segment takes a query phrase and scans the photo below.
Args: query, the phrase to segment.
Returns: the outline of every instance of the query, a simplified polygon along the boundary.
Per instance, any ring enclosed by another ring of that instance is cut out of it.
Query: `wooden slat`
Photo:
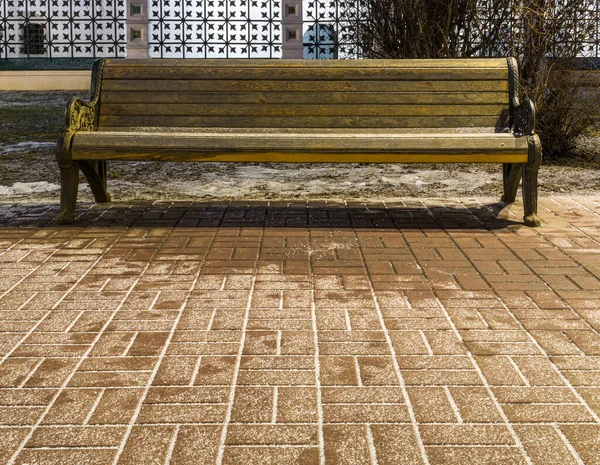
[[[229,128],[223,127],[219,128],[195,127],[162,127],[158,130],[154,127],[138,127],[134,128],[120,127],[101,128],[96,132],[88,132],[79,134],[90,138],[97,133],[108,133],[116,135],[125,133],[142,137],[146,134],[158,133],[167,136],[174,133],[182,137],[220,134],[224,137],[231,135],[240,136],[247,135],[251,137],[270,137],[274,134],[278,137],[320,137],[376,137],[380,136],[385,137],[406,135],[427,137],[442,134],[446,137],[451,137],[456,134],[460,137],[483,137],[487,135],[499,135],[504,136],[513,135],[500,128],[489,127],[457,128],[428,128],[424,127],[414,128],[387,128],[383,127],[373,128],[318,128],[302,128],[280,127],[275,129],[271,128],[250,128],[233,127]]]
[[[103,80],[102,85],[102,93],[114,91],[151,92],[246,92],[313,92],[317,91],[326,92],[504,92],[508,91],[508,80],[482,81],[457,81],[453,80],[437,81],[392,82],[388,81],[349,81],[345,80],[335,81],[277,81],[273,82],[268,80],[258,81],[212,80],[189,81],[175,79],[171,80],[146,81],[136,80]]]
[[[481,116],[477,117],[470,116],[412,117],[304,117],[204,117],[182,116],[107,116],[101,115],[99,122],[101,127],[242,127],[275,128],[280,127],[287,128],[299,127],[330,128],[345,128],[362,127],[366,128],[423,127],[504,127],[507,121],[506,117]]]
[[[482,68],[507,68],[507,60],[503,58],[470,58],[466,59],[381,59],[347,60],[296,60],[274,59],[153,59],[107,59],[105,68],[120,67],[164,67],[168,68],[191,67],[228,68],[259,66],[265,68],[363,68],[449,68],[453,67]]]
[[[413,116],[488,116],[499,115],[504,111],[508,110],[506,105],[367,105],[340,105],[336,104],[322,105],[299,105],[285,104],[265,105],[211,104],[198,105],[194,104],[103,104],[101,112],[106,116],[229,116],[233,117],[246,116],[260,117],[265,116],[283,117],[358,116],[398,116],[402,117]]]
[[[468,104],[503,104],[508,105],[508,92],[502,92],[385,92],[293,92],[229,92],[121,92],[103,91],[102,96],[102,104],[115,103],[157,103],[180,104],[213,104],[217,103],[230,104],[312,104],[316,102],[323,104]]]
[[[227,68],[195,67],[184,67],[176,68],[147,66],[149,67],[110,67],[103,70],[103,79],[169,80],[173,79],[184,80],[215,80],[225,79],[242,80],[307,81],[370,80],[415,81],[427,80],[431,81],[444,80],[461,80],[465,81],[506,79],[508,75],[507,69],[495,68],[381,68],[374,69],[366,68],[288,68],[236,67]]]
[[[283,134],[273,131],[258,133],[198,133],[173,132],[169,133],[135,132],[94,132],[79,134],[74,137],[73,144],[74,150],[90,149],[101,150],[114,148],[119,151],[128,150],[175,150],[185,152],[195,152],[227,151],[234,152],[258,151],[297,152],[303,151],[326,152],[364,152],[368,153],[381,152],[418,153],[424,152],[453,153],[484,152],[527,152],[528,148],[526,139],[503,133],[459,134],[460,133],[423,135],[403,134],[354,135],[349,133],[344,135],[287,133]]]
[[[373,154],[357,153],[321,153],[309,152],[287,153],[266,152],[258,153],[221,153],[213,152],[209,153],[195,152],[184,153],[157,149],[145,151],[118,151],[111,149],[103,150],[83,150],[74,152],[73,159],[132,160],[143,160],[201,162],[201,161],[214,162],[308,162],[312,163],[319,162],[334,163],[338,162],[347,163],[525,163],[528,155],[521,153],[478,153],[448,154],[380,153]]]

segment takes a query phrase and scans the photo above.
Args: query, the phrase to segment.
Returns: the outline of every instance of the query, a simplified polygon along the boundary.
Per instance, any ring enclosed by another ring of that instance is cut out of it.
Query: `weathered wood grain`
[[[342,79],[349,80],[371,80],[375,78],[379,81],[419,81],[423,80],[438,81],[457,80],[462,81],[495,80],[505,79],[508,73],[507,69],[499,68],[385,68],[307,68],[268,68],[244,66],[234,67],[210,67],[204,66],[190,67],[162,67],[146,66],[144,67],[107,67],[104,71],[104,79],[166,80],[170,79],[187,80],[219,80],[224,79],[258,81],[262,80],[279,81],[337,81]]]
[[[475,152],[520,152],[525,155],[528,147],[525,139],[507,133],[461,134],[399,134],[357,135],[349,133],[344,135],[288,133],[284,135],[274,133],[262,132],[239,134],[223,132],[196,134],[183,132],[162,133],[106,132],[83,133],[75,136],[72,143],[72,149],[75,154],[80,150],[103,150],[114,147],[120,150],[151,149],[178,150],[183,152],[204,151],[258,152],[283,151],[292,151],[355,152],[368,154],[376,152],[423,153],[437,152],[445,154]]]
[[[206,116],[257,117],[270,116],[274,117],[341,116],[396,116],[400,117],[419,116],[496,116],[507,110],[506,105],[499,104],[477,105],[443,105],[439,104],[391,105],[374,105],[364,104],[360,105],[328,104],[315,105],[275,104],[250,105],[240,104],[153,104],[149,103],[125,104],[108,104],[104,103],[102,110],[105,116]]]
[[[121,59],[106,59],[106,68],[119,67],[163,67],[167,68],[184,67],[204,67],[217,68],[246,67],[277,68],[294,68],[298,69],[311,68],[348,68],[352,69],[361,68],[457,68],[496,68],[507,69],[507,60],[503,58],[432,59],[375,59],[353,60],[308,60],[246,59],[187,59],[162,59],[158,60],[130,59],[125,61]]]
[[[102,98],[102,105],[111,104],[160,103],[173,105],[180,104],[309,104],[344,104],[348,105],[361,104],[373,104],[404,105],[411,104],[430,105],[434,104],[445,105],[454,105],[497,104],[508,105],[508,92],[356,92],[273,92],[162,92],[126,91],[122,92],[104,91]]]
[[[410,117],[362,117],[358,116],[342,117],[310,117],[306,116],[292,117],[228,117],[208,116],[202,117],[182,116],[106,116],[100,115],[100,125],[106,127],[231,127],[250,128],[254,127],[287,128],[299,127],[312,128],[379,128],[383,127],[390,128],[428,127],[432,128],[483,127],[505,127],[508,117],[484,116],[477,117],[469,116]]]
[[[134,79],[105,80],[102,84],[102,92],[120,91],[125,92],[223,92],[227,93],[236,92],[313,92],[317,91],[328,92],[508,92],[509,88],[507,79],[502,80],[476,81],[459,81],[455,80],[435,81],[381,81],[375,80],[353,81],[349,80],[329,81],[272,81],[268,80],[238,81],[230,79],[189,81],[174,78],[169,80],[151,80],[147,81]]]
[[[194,151],[190,152],[180,152],[167,149],[156,149],[129,151],[109,148],[101,150],[81,150],[75,154],[76,159],[82,159],[99,157],[104,160],[128,160],[132,161],[149,160],[161,161],[210,162],[279,162],[302,163],[442,163],[523,163],[526,157],[521,153],[509,153],[503,154],[490,152],[486,153],[439,154],[431,153],[426,154],[404,153],[356,153],[274,152],[255,152],[237,153],[213,151],[209,152]]]

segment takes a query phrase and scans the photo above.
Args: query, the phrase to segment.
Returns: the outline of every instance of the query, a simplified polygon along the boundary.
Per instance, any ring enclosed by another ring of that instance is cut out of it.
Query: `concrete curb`
[[[87,70],[46,70],[40,71],[25,70],[21,71],[0,71],[0,91],[33,91],[56,90],[86,90],[90,88],[91,76],[91,71]]]

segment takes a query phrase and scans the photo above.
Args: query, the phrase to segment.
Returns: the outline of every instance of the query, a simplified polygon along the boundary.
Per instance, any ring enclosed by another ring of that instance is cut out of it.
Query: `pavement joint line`
[[[581,458],[571,443],[556,423],[553,424],[554,429],[563,442],[579,465],[585,465],[584,461]]]
[[[228,407],[226,413],[219,444],[216,460],[216,465],[221,465],[223,461],[228,430],[228,426],[231,420],[237,385],[237,380],[240,369],[241,361],[245,344],[247,324],[248,325],[250,309],[252,305],[252,301],[256,282],[256,275],[258,270],[260,253],[264,239],[264,227],[261,231],[259,242],[256,252],[254,267],[254,271],[249,291],[243,320],[241,338],[239,342],[239,346],[231,384]]]
[[[116,449],[116,446],[36,446],[32,447],[27,447],[23,450],[48,450],[52,451],[57,450],[63,450],[67,451],[74,450],[112,450]]]
[[[278,401],[278,386],[274,386],[273,393],[273,403],[271,415],[271,424],[275,424],[277,419]]]
[[[0,257],[1,257],[6,254],[10,251],[15,248],[20,244],[25,241],[26,237],[22,237],[22,238],[4,250],[5,251],[0,252]]]
[[[312,340],[314,349],[314,362],[317,411],[317,427],[319,454],[319,465],[325,465],[324,425],[324,417],[322,395],[320,355],[318,329],[316,311],[316,301],[315,296],[316,292],[315,283],[315,277],[313,261],[313,238],[312,229],[308,226],[308,263],[309,271],[310,293],[311,321],[311,327],[313,336]]]
[[[139,331],[134,331],[130,340],[126,347],[124,349],[121,355],[121,357],[126,357],[129,351],[133,345],[139,334]]]
[[[346,327],[346,331],[352,331],[352,328],[348,310],[347,308],[344,308],[344,319]]]
[[[447,385],[446,384],[443,388],[446,396],[453,410],[458,422],[458,424],[463,424],[464,422],[457,405]]]
[[[203,355],[199,355],[194,367],[188,386],[192,387],[195,383],[197,378],[203,357]]]
[[[355,370],[356,370],[357,382],[359,387],[363,387],[362,377],[361,376],[361,372],[358,360],[358,355],[353,355],[355,356],[352,356],[354,364]]]
[[[583,357],[587,357],[585,353],[575,342],[565,331],[560,331],[560,334],[569,341],[569,342],[578,353],[579,351],[579,355]]]
[[[140,386],[143,390],[134,412],[130,419],[126,432],[121,441],[113,461],[113,465],[117,464],[122,453],[130,436],[141,409],[163,360],[180,320],[189,300],[190,296],[196,285],[199,279],[202,268],[209,250],[217,234],[216,231],[213,236],[197,271],[195,277],[183,302],[180,306],[178,315],[173,322],[172,327],[163,346],[149,378],[144,386]],[[157,254],[161,247],[173,233],[174,228],[171,228],[168,234],[164,235],[163,239],[160,244],[156,249],[153,256]],[[136,283],[140,281],[142,277],[151,265],[151,259],[148,259],[142,273]]]
[[[413,430],[421,456],[425,465],[429,465],[429,458],[422,439],[412,404],[407,391],[405,381],[398,363],[396,352],[384,319],[374,287],[369,273],[365,256],[358,234],[353,225],[352,230],[354,234],[354,240],[360,253],[363,268],[366,274],[372,301],[374,302],[378,321],[385,338],[388,349],[392,359],[392,364],[397,378],[402,391],[403,396],[410,417]],[[387,211],[387,205],[383,202],[384,205]]]
[[[80,356],[78,361],[72,369],[46,407],[34,425],[30,427],[30,431],[25,437],[9,460],[7,465],[13,465],[16,459],[50,410],[58,398],[70,381],[87,356],[91,351],[123,304],[125,300],[135,285],[133,283],[128,294],[127,292],[120,303],[103,326],[84,354]],[[39,323],[30,330],[22,340],[25,340],[37,327],[64,299],[91,271],[102,259],[105,253],[109,251],[117,242],[122,235],[117,236],[109,246],[105,248],[105,252],[93,262],[80,277],[63,295],[39,322]],[[18,343],[0,362],[1,365],[4,361],[19,345]]]
[[[369,454],[371,461],[371,465],[378,465],[378,462],[376,449],[372,432],[371,424],[367,423],[365,426],[366,430],[367,442],[369,449]]]
[[[163,465],[169,465],[171,461],[173,453],[176,443],[180,429],[180,424],[177,424],[173,431],[171,439],[167,451]]]
[[[67,334],[73,327],[79,319],[83,316],[85,312],[83,310],[81,311],[80,311],[76,318],[75,318],[63,332],[63,333]]]
[[[227,444],[227,447],[238,448],[247,448],[251,449],[254,448],[258,449],[267,448],[316,448],[319,446],[316,444],[307,444],[285,443],[279,443],[275,444]]]
[[[101,388],[95,400],[95,401],[83,422],[83,425],[86,426],[88,425],[90,420],[97,408],[106,390],[106,388]]]
[[[17,312],[21,311],[24,307],[30,303],[35,297],[39,295],[39,291],[34,291],[34,293],[22,304],[17,308]],[[40,320],[29,320],[33,322],[35,322]],[[22,321],[24,320],[20,320],[18,321]]]
[[[45,358],[44,357],[40,357],[40,359],[29,372],[27,375],[20,384],[17,389],[22,389],[27,383],[35,373],[45,360]]]
[[[577,200],[570,198],[569,200],[596,217],[600,217],[600,215],[579,202]],[[594,242],[595,242],[600,245],[600,242],[592,238],[587,234],[582,231],[578,228],[574,226],[574,228],[578,230],[588,237],[588,238]],[[571,225],[573,224],[569,222],[570,226]]]
[[[419,330],[419,333],[424,344],[427,350],[428,354],[428,355],[433,357],[434,355],[433,351],[429,342],[427,339],[423,330]]]
[[[33,250],[29,250],[28,252],[17,260],[16,261],[15,263],[20,263],[28,256],[33,252]]]

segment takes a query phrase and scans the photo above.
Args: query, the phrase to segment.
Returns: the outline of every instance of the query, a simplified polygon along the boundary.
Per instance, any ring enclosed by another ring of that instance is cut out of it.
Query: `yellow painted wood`
[[[236,133],[231,131],[200,132],[170,132],[164,133],[148,131],[140,132],[103,132],[80,133],[73,137],[72,150],[101,150],[115,148],[119,150],[150,150],[158,147],[162,150],[174,150],[184,153],[197,151],[260,152],[266,151],[284,152],[338,152],[373,153],[383,152],[390,153],[433,153],[502,152],[511,153],[518,151],[527,152],[528,147],[526,139],[506,133],[464,133],[396,134],[392,132],[375,134],[355,134],[347,132],[344,134],[316,133],[278,133],[274,131],[261,131]]]
[[[440,154],[364,153],[320,153],[310,152],[288,153],[268,152],[256,153],[252,152],[244,153],[210,153],[192,152],[184,153],[158,149],[142,151],[119,151],[112,149],[104,149],[102,150],[81,150],[73,152],[73,159],[130,160],[149,160],[199,162],[203,161],[216,162],[267,162],[346,163],[525,163],[527,159],[527,153],[509,153],[505,154],[491,153]]]

